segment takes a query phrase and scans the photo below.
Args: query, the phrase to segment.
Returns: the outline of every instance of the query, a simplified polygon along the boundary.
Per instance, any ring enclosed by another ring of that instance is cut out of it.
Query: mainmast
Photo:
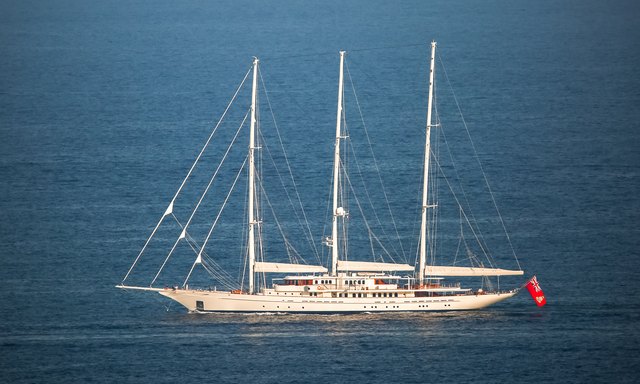
[[[334,156],[333,183],[333,202],[332,233],[330,241],[328,243],[332,248],[332,255],[331,274],[337,277],[337,269],[339,249],[338,232],[338,217],[344,216],[344,209],[338,206],[338,201],[340,162],[340,141],[342,137],[341,128],[343,104],[343,71],[345,51],[340,51],[340,61],[339,84],[337,110],[335,143]]]
[[[249,277],[249,294],[254,293],[254,275],[255,253],[255,227],[257,223],[254,216],[255,172],[255,162],[254,158],[255,142],[256,110],[257,86],[258,62],[258,58],[254,58],[253,65],[253,74],[252,93],[251,106],[249,152],[249,178],[248,201],[249,205],[248,210],[248,223],[249,227],[248,234]]]
[[[430,138],[432,123],[432,112],[433,92],[434,82],[435,60],[436,43],[434,40],[431,44],[430,77],[429,78],[429,92],[427,118],[426,133],[426,139],[424,159],[424,174],[423,178],[424,182],[423,187],[421,224],[420,241],[419,268],[419,284],[423,285],[425,276],[426,256],[427,230],[427,209],[434,206],[428,205],[428,184],[430,153]]]

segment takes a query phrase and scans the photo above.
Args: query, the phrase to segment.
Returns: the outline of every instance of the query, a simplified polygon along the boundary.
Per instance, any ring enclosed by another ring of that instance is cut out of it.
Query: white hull
[[[514,296],[517,290],[506,292],[478,294],[469,294],[423,297],[399,298],[330,298],[290,296],[291,297],[273,296],[261,294],[248,295],[221,291],[212,291],[175,289],[165,289],[158,293],[178,302],[190,311],[197,312],[279,312],[302,313],[343,313],[366,312],[409,312],[471,310],[483,308]]]

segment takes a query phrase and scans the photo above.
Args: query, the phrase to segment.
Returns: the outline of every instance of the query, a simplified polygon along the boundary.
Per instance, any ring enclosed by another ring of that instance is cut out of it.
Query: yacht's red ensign
[[[536,275],[529,280],[526,286],[529,292],[539,308],[546,304],[546,299],[542,290],[537,280]]]

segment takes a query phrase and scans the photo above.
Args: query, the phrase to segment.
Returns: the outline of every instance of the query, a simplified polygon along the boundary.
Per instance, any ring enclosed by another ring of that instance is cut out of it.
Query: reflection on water
[[[232,314],[216,313],[198,314],[174,313],[167,325],[169,327],[167,336],[171,337],[170,329],[176,328],[181,330],[185,327],[194,327],[193,331],[200,334],[205,328],[213,338],[220,332],[225,332],[227,336],[246,338],[264,338],[268,339],[287,338],[342,337],[346,336],[365,337],[431,337],[446,334],[466,333],[471,330],[509,320],[514,315],[500,310],[487,310],[481,311],[414,313],[406,312],[386,313],[332,314],[295,314],[273,313],[251,314]]]

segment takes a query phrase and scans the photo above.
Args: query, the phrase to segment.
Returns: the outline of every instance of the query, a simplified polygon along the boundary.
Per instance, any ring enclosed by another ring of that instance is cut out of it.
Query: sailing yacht
[[[209,240],[210,231],[202,245],[194,248],[198,253],[182,286],[153,287],[160,270],[149,286],[129,285],[127,280],[164,218],[172,215],[175,201],[189,175],[184,180],[168,207],[118,288],[154,291],[179,303],[192,312],[236,312],[333,313],[378,312],[411,312],[472,310],[486,307],[514,296],[518,289],[504,291],[464,288],[457,284],[448,285],[443,282],[445,277],[494,276],[523,275],[524,271],[495,268],[431,265],[427,263],[428,229],[428,211],[437,207],[429,199],[429,172],[432,153],[431,146],[432,114],[433,107],[436,42],[431,42],[428,109],[426,126],[419,248],[417,265],[380,262],[347,260],[340,254],[342,250],[339,227],[345,223],[348,213],[341,200],[341,143],[346,137],[342,127],[343,115],[344,74],[345,52],[341,50],[333,167],[331,234],[323,241],[330,249],[331,255],[329,268],[322,265],[268,262],[255,257],[260,248],[256,241],[262,224],[256,216],[257,195],[256,190],[257,169],[255,165],[257,92],[259,59],[254,58],[252,69],[252,91],[249,123],[250,127],[248,153],[248,206],[245,224],[248,228],[247,245],[248,283],[237,290],[192,289],[187,283],[195,267],[203,263],[203,254]],[[254,277],[259,274],[285,275],[269,285],[258,286]],[[170,253],[179,241],[189,238],[188,230],[193,214],[187,223],[181,226],[182,230]]]

